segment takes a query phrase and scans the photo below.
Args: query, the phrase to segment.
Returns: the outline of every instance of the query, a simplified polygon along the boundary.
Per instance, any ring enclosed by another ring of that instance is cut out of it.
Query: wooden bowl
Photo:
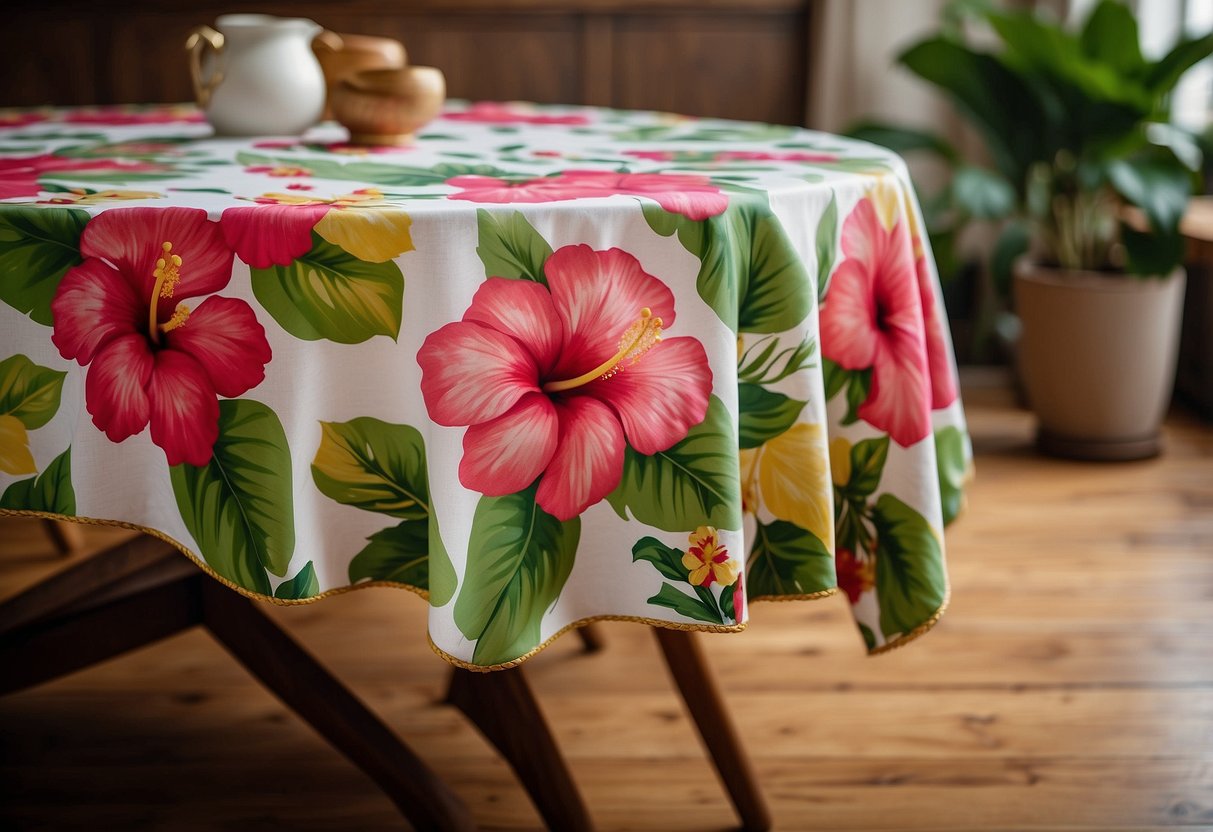
[[[445,78],[440,70],[430,67],[402,67],[398,68],[365,70],[353,73],[338,84],[331,102],[335,118],[350,131],[350,141],[355,144],[378,145],[398,145],[407,143],[417,130],[435,118],[441,111],[445,98]]]
[[[341,34],[326,30],[316,37],[312,44],[312,50],[321,66],[326,81],[327,97],[326,118],[332,118],[331,103],[336,89],[341,81],[358,72],[367,70],[404,67],[407,63],[407,54],[402,42],[390,38],[355,34]]]

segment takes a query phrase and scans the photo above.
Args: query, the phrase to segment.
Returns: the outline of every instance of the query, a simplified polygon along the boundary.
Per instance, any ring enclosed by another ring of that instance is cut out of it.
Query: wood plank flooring
[[[979,459],[967,511],[948,533],[953,605],[935,633],[881,658],[865,658],[842,599],[755,606],[748,632],[702,639],[765,784],[779,830],[987,830],[1213,828],[1213,430],[1178,411],[1167,423],[1168,453],[1160,460],[1121,465],[1088,465],[1041,459],[1030,449],[1031,416],[1014,408],[1002,387],[969,377],[966,401]],[[386,830],[407,828],[374,786],[266,693],[203,633],[190,633],[44,687],[0,700],[0,829],[249,830]],[[733,815],[665,674],[654,638],[637,624],[606,624],[607,650],[584,657],[575,638],[563,639],[527,665],[530,678],[602,831],[715,832],[733,827]],[[272,613],[390,723],[450,782],[487,830],[538,830],[538,817],[502,762],[453,709],[439,703],[447,667],[425,646],[425,605],[408,593],[374,589]],[[37,524],[10,520],[0,525],[0,595],[14,591],[60,563]],[[88,544],[103,546],[123,533],[94,529]]]

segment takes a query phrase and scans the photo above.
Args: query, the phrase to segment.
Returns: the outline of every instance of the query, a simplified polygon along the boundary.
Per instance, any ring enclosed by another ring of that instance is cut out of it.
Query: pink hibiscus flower
[[[55,324],[52,339],[62,356],[89,367],[85,382],[85,402],[94,424],[116,443],[140,432],[150,424],[152,441],[163,449],[169,464],[206,465],[218,435],[218,396],[237,397],[261,382],[271,354],[263,329],[245,301],[211,295],[191,310],[178,301],[220,291],[231,279],[233,256],[223,240],[218,223],[209,221],[201,208],[134,208],[106,210],[87,223],[79,244],[84,261],[65,274],[51,304]]]
[[[933,277],[920,242],[915,238],[916,261],[915,265],[923,311],[927,357],[931,386],[931,409],[940,409],[949,406],[958,396],[958,389],[949,348],[945,322],[935,295]]]
[[[834,273],[820,314],[822,354],[847,370],[872,370],[870,392],[857,412],[858,417],[885,432],[898,444],[907,447],[930,435],[932,394],[924,327],[923,303],[910,235],[901,216],[890,229],[884,226],[871,197],[861,200],[844,223],[840,242],[844,258]]]
[[[744,573],[739,573],[733,591],[734,621],[739,623],[745,620],[746,616],[746,597],[744,585]]]
[[[548,288],[534,282],[493,277],[481,285],[461,321],[448,324],[428,336],[416,357],[423,371],[421,388],[430,417],[440,425],[466,427],[459,478],[466,488],[494,497],[519,492],[540,478],[535,500],[545,511],[564,521],[578,515],[617,487],[622,475],[625,443],[646,456],[670,448],[705,418],[713,379],[702,344],[691,336],[662,340],[662,331],[675,321],[674,298],[666,285],[644,271],[633,256],[617,248],[599,252],[585,245],[572,245],[556,250],[544,265]]]
[[[163,166],[140,162],[128,162],[112,159],[71,159],[45,154],[37,156],[0,158],[0,199],[6,199],[38,195],[42,191],[39,180],[42,176],[70,179],[73,172],[150,172],[166,170]]]
[[[582,126],[590,124],[590,118],[581,114],[558,115],[519,111],[499,102],[476,102],[465,110],[444,113],[443,118],[450,120],[490,124],[564,125],[573,126]]]
[[[121,126],[128,125],[183,123],[203,123],[205,118],[202,112],[192,105],[164,105],[136,109],[126,106],[98,107],[79,108],[68,112],[64,120],[69,123]]]
[[[446,198],[485,203],[535,203],[626,195],[644,197],[655,200],[664,210],[680,214],[692,220],[701,220],[723,213],[729,200],[707,177],[689,174],[620,174],[608,171],[572,170],[555,175],[516,182],[485,176],[460,176],[447,180],[446,184],[462,189],[459,193],[448,194]]]
[[[658,150],[628,150],[623,152],[623,155],[643,160],[661,162],[667,162],[674,161],[678,155],[678,151]]]

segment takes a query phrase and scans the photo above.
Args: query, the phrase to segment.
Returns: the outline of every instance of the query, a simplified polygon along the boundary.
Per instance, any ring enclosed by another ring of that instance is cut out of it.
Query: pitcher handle
[[[189,55],[191,77],[198,105],[204,109],[209,105],[213,92],[223,80],[223,72],[216,68],[206,80],[202,76],[202,61],[204,53],[208,47],[218,55],[224,47],[224,35],[204,24],[195,28],[188,37],[185,45]]]

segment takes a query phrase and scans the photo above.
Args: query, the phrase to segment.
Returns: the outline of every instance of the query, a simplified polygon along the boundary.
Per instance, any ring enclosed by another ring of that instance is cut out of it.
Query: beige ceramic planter
[[[1089,272],[1046,269],[1022,260],[1016,265],[1014,302],[1023,327],[1018,349],[1019,370],[1030,404],[1040,420],[1038,440],[1042,450],[1058,455],[1084,459],[1125,460],[1155,456],[1161,449],[1159,428],[1170,400],[1175,374],[1185,275],[1180,268],[1164,279],[1140,279]]]

